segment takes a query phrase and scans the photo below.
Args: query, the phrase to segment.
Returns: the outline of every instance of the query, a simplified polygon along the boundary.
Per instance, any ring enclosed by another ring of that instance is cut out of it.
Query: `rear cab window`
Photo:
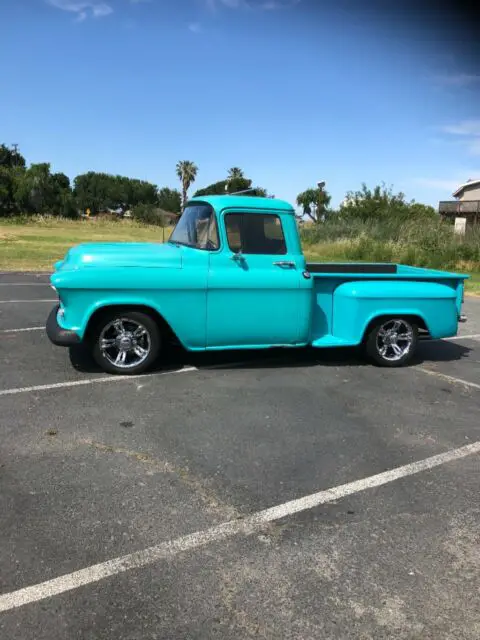
[[[275,214],[233,213],[225,214],[225,226],[228,244],[229,248],[235,253],[241,252],[245,254],[284,255],[287,253],[285,238],[280,217]]]

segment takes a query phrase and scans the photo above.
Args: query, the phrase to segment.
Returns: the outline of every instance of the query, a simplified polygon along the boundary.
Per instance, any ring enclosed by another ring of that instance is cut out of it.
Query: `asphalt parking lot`
[[[348,639],[479,639],[480,633],[480,299],[467,298],[464,309],[469,319],[455,340],[422,343],[418,362],[410,368],[388,371],[364,364],[354,351],[235,353],[192,357],[172,351],[166,367],[145,376],[125,380],[101,374],[81,352],[52,347],[42,328],[54,300],[47,276],[4,274],[0,276],[0,514],[0,638],[45,640],[114,638],[118,640],[243,638]]]

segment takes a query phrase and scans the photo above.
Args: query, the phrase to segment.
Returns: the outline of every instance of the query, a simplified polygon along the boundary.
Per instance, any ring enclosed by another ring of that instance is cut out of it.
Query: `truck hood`
[[[149,267],[182,268],[182,253],[180,248],[171,244],[149,243],[120,243],[91,243],[78,245],[70,249],[63,260],[55,264],[55,271],[97,267]]]

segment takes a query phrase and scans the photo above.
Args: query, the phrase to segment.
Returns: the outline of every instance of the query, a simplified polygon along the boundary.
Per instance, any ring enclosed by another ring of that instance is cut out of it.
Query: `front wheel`
[[[155,361],[159,353],[161,345],[161,336],[157,323],[147,314],[135,311],[119,310],[102,316],[96,325],[93,332],[93,356],[98,365],[105,371],[109,373],[128,375],[140,374],[147,370]]]
[[[418,326],[405,318],[392,318],[379,320],[371,329],[366,339],[365,345],[367,356],[379,366],[388,367],[399,367],[407,365],[414,356],[418,342]]]

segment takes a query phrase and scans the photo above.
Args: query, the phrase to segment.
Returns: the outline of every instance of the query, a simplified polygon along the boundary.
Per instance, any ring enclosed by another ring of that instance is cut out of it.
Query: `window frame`
[[[193,201],[189,201],[185,206],[185,210],[190,206],[197,206],[201,205],[210,208],[214,221],[216,233],[217,234],[218,246],[214,249],[210,249],[206,247],[199,247],[199,246],[181,243],[177,243],[181,246],[184,246],[189,248],[198,250],[202,251],[206,251],[210,253],[217,253],[221,251],[222,247],[222,241],[221,237],[220,228],[218,222],[217,214],[215,209],[211,203],[204,201],[197,200]],[[171,233],[167,242],[171,242],[175,243],[175,240],[172,241],[172,237],[179,222],[184,212],[182,213]]]
[[[232,210],[224,213],[223,219],[226,243],[230,251],[235,254],[241,253],[241,255],[250,256],[263,256],[288,255],[288,248],[282,218],[280,214],[276,212],[275,213],[255,211],[248,212],[240,210],[236,211]],[[281,230],[283,238],[284,252],[275,254],[263,252],[261,253],[250,253],[243,251],[243,248],[240,249],[240,252],[236,251],[231,247],[227,227],[227,217],[231,215],[242,216],[242,228],[243,226],[243,219],[255,216],[269,217],[274,218],[279,220]]]

